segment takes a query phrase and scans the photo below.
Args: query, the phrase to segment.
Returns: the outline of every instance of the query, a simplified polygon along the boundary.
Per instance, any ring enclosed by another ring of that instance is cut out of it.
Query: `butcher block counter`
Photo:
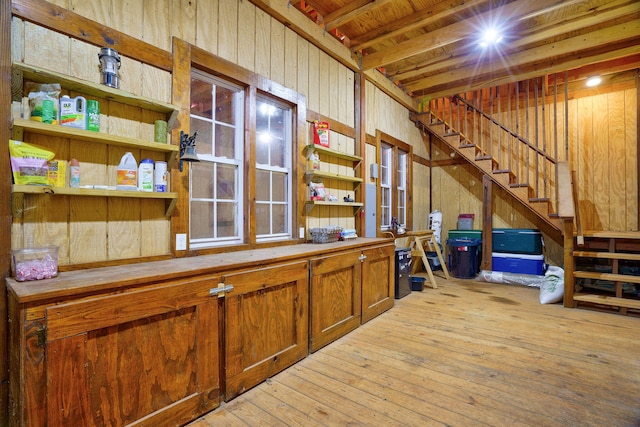
[[[229,400],[392,307],[394,300],[394,245],[392,239],[358,238],[352,240],[323,244],[306,244],[217,254],[65,272],[52,279],[22,283],[7,278],[10,324],[10,417],[12,425],[48,426],[137,425],[183,424],[215,408],[224,400]]]

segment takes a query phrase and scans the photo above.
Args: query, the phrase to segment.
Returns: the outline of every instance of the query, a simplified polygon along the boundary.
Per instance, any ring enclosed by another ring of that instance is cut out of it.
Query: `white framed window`
[[[288,239],[292,238],[292,107],[263,96],[258,96],[256,104],[256,242]]]
[[[190,248],[200,248],[243,243],[243,198],[244,118],[244,92],[242,88],[194,69],[191,79],[190,135],[197,131],[196,150],[200,161],[191,163],[189,176],[190,198]]]
[[[407,220],[407,190],[406,192],[407,184],[407,153],[398,149],[397,164],[397,181],[396,185],[397,199],[397,217],[398,225],[406,228]]]
[[[392,166],[392,154],[393,150],[391,146],[385,144],[381,144],[381,175],[380,179],[381,195],[381,230],[388,230],[391,228],[392,214]]]

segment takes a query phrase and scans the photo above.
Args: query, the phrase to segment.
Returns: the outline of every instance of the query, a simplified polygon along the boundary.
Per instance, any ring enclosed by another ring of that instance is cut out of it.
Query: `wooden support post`
[[[491,178],[487,174],[483,174],[483,197],[482,232],[482,255],[481,270],[492,270],[492,228],[493,230],[492,222],[492,207],[493,203]]]
[[[573,244],[573,218],[565,218],[563,221],[564,255],[564,307],[575,308],[576,304],[574,300],[574,292],[575,288],[574,277],[574,267]]]

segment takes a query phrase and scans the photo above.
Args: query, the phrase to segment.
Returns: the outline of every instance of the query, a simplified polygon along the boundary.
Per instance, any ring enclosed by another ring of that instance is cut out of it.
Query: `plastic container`
[[[519,229],[497,228],[492,230],[492,251],[504,253],[520,253],[525,254],[538,255],[543,253],[543,248],[542,235],[540,231],[535,229]]]
[[[65,95],[60,98],[60,107],[59,111],[60,117],[60,125],[85,130],[87,125],[86,110],[86,100],[83,96],[78,96],[74,98]]]
[[[155,161],[154,182],[154,192],[167,192],[167,185],[168,181],[167,170],[167,163],[163,161]]]
[[[521,274],[540,275],[544,275],[545,270],[544,255],[532,255],[513,253],[502,253],[492,252],[492,270],[494,271],[516,273]]]
[[[127,152],[122,157],[117,169],[116,190],[122,190],[137,191],[138,187],[137,176],[138,170],[138,166],[135,158],[131,152]]]
[[[69,163],[69,186],[76,188],[80,186],[80,168],[79,163],[77,159],[72,159]]]
[[[28,248],[12,251],[12,269],[13,275],[17,281],[29,281],[38,280],[56,277],[58,273],[58,246],[48,246],[39,248]]]
[[[411,290],[414,291],[423,291],[426,278],[418,276],[412,276],[410,277],[411,285]]]
[[[448,239],[447,244],[449,248],[448,263],[449,271],[454,277],[463,279],[474,278],[479,274],[479,248],[482,242],[477,239],[470,239],[461,238],[457,239]]]
[[[312,238],[312,243],[329,243],[338,241],[340,237],[342,231],[342,227],[338,226],[328,226],[330,227],[311,228],[310,231]]]
[[[473,214],[460,214],[458,217],[458,229],[461,230],[469,230],[473,229],[473,222],[475,215]]]
[[[100,128],[100,111],[99,102],[96,100],[87,100],[87,124],[86,129],[94,132],[98,132]]]
[[[138,191],[149,192],[153,192],[154,188],[154,160],[147,158],[141,161],[138,170]]]

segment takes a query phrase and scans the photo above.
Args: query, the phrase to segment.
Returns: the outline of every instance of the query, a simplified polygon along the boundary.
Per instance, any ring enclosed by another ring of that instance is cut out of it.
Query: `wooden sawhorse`
[[[443,256],[433,234],[433,230],[421,230],[417,231],[408,231],[405,236],[409,238],[409,247],[411,251],[412,260],[418,256],[422,261],[424,268],[428,275],[430,284],[433,289],[437,288],[436,281],[428,261],[425,250],[425,246],[427,247],[429,252],[435,252],[441,264],[443,273],[446,279],[450,279],[450,278],[447,266]],[[412,262],[412,275],[417,271],[417,265],[413,260]]]

